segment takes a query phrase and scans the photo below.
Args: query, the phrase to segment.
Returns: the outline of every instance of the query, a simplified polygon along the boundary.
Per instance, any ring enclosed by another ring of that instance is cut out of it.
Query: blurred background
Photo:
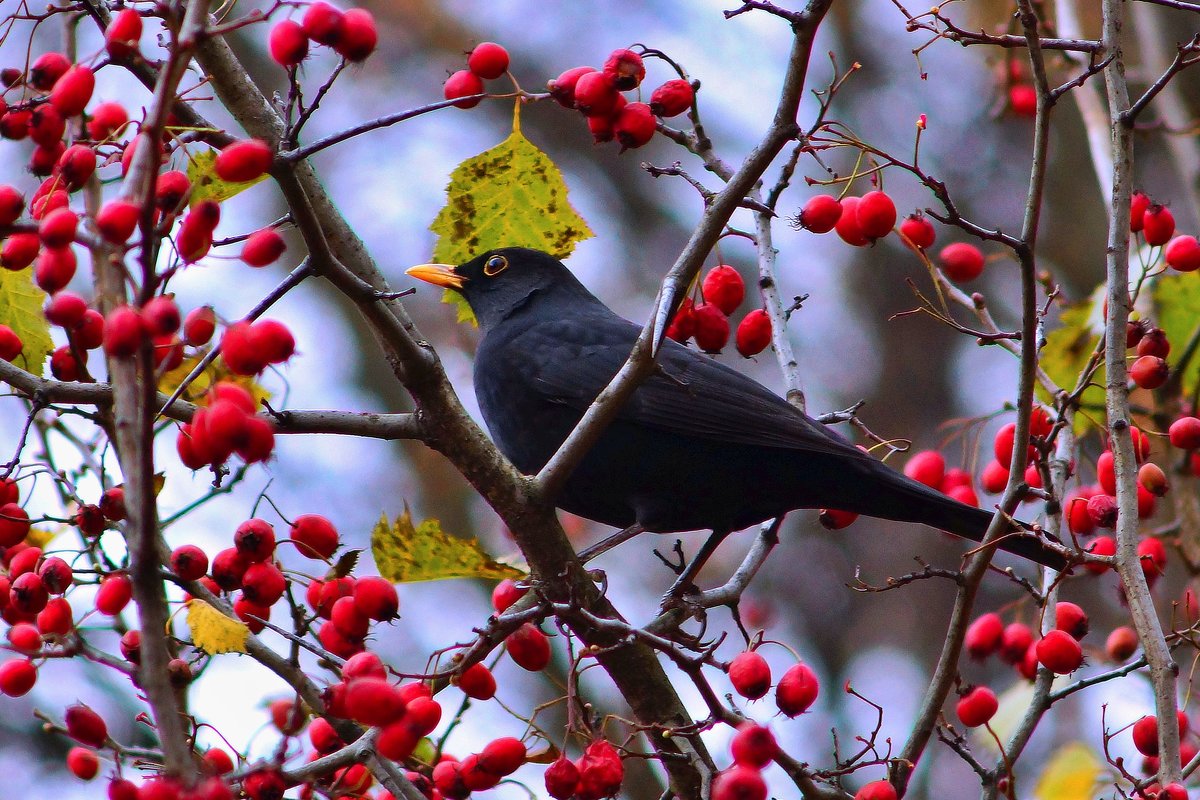
[[[347,69],[305,131],[307,142],[377,116],[441,99],[441,84],[476,42],[493,40],[510,49],[514,77],[531,91],[576,64],[600,64],[611,50],[639,43],[664,51],[700,81],[699,106],[718,155],[735,165],[755,143],[771,117],[791,37],[784,21],[760,12],[723,19],[737,3],[648,1],[635,3],[365,1],[380,26],[380,48],[365,64]],[[841,691],[845,683],[885,709],[878,740],[881,757],[903,742],[944,635],[955,586],[929,580],[883,594],[853,591],[857,578],[874,586],[919,568],[915,558],[954,568],[965,547],[926,528],[862,520],[838,533],[821,530],[813,512],[794,513],[741,610],[747,625],[777,643],[762,648],[778,676],[800,655],[823,679],[818,705],[800,719],[775,718],[770,698],[747,706],[797,759],[830,766],[835,730],[844,755],[875,728],[876,710]],[[810,295],[789,325],[812,414],[866,402],[860,416],[878,434],[944,450],[950,464],[977,472],[989,458],[993,431],[1011,418],[1017,362],[997,347],[984,347],[923,315],[889,318],[918,304],[905,279],[929,289],[925,268],[892,237],[866,249],[794,229],[782,218],[774,228],[783,297]],[[860,64],[829,114],[875,147],[909,157],[918,115],[927,115],[920,164],[946,185],[964,215],[986,227],[1018,231],[1025,200],[1033,122],[1008,108],[1008,66],[999,50],[937,42],[914,56],[929,35],[905,32],[905,16],[885,0],[836,2],[818,37],[809,74],[810,89],[825,89],[837,65]],[[417,444],[280,436],[274,462],[251,472],[242,489],[207,503],[168,530],[169,541],[222,550],[264,490],[286,517],[314,511],[332,517],[349,547],[369,548],[369,531],[381,512],[438,518],[449,532],[481,538],[497,556],[515,550],[498,519],[439,455]],[[718,184],[692,157],[660,136],[636,152],[594,145],[581,117],[548,101],[522,111],[523,130],[563,169],[573,203],[597,236],[579,245],[568,264],[595,293],[631,320],[645,320],[657,287],[703,210],[698,194],[679,178],[651,178],[641,165],[682,165],[713,189]],[[448,174],[460,161],[500,142],[510,130],[511,104],[494,100],[469,111],[450,109],[352,139],[317,156],[314,165],[396,289],[410,286],[403,269],[429,259],[434,239],[427,227],[443,204]],[[398,411],[411,407],[352,308],[319,282],[309,281],[271,310],[295,331],[301,357],[264,379],[279,408]],[[104,787],[73,780],[62,768],[63,740],[33,733],[31,708],[57,715],[78,698],[104,712],[117,739],[137,741],[129,686],[108,670],[63,663],[48,665],[30,696],[0,701],[0,763],[9,796],[98,797]],[[1055,109],[1039,261],[1070,301],[1085,297],[1102,277],[1106,213],[1076,106],[1065,98]],[[490,611],[490,582],[451,581],[401,587],[402,619],[371,645],[400,671],[421,672],[430,652],[466,640]],[[192,690],[192,708],[213,725],[203,739],[267,756],[277,742],[262,700],[288,696],[287,688],[245,657],[216,658]],[[1075,696],[1038,729],[1018,785],[1025,797],[1038,764],[1068,738],[1100,748],[1102,702],[1112,728],[1131,722],[1151,707],[1147,685],[1137,678]],[[302,258],[298,236],[279,265],[257,272],[218,254],[184,271],[172,284],[184,309],[211,302],[224,319],[243,314]],[[1182,231],[1198,231],[1193,135],[1168,148],[1162,130],[1149,126],[1138,138],[1137,185],[1171,206]],[[599,559],[617,605],[635,622],[649,620],[673,577],[650,551],[668,552],[674,538],[643,536]],[[470,377],[476,333],[423,284],[406,305],[439,353],[466,406],[476,413]],[[1195,18],[1144,4],[1135,10],[1131,81],[1143,88]],[[918,773],[915,794],[955,799],[979,794],[974,775],[953,752],[935,743]],[[1114,576],[1070,580],[1062,593],[1090,611],[1094,650],[1123,615]],[[503,703],[520,711],[562,695],[563,647],[551,675],[528,675],[506,660],[497,669]],[[269,181],[227,203],[218,237],[250,232],[282,215],[282,203]],[[998,249],[984,247],[994,258],[971,290],[983,292],[1001,327],[1016,326],[1016,264]],[[465,756],[499,734],[521,735],[525,723],[490,704],[471,709],[447,749]],[[234,45],[263,89],[286,94],[285,73],[265,56],[266,25],[253,25],[234,36]],[[170,466],[161,499],[164,517],[204,495],[211,477]],[[1036,624],[1019,588],[998,576],[986,582],[977,607]],[[99,72],[96,98],[120,98],[136,119],[150,95],[111,68]],[[1013,10],[1003,3],[983,2],[949,10],[964,28],[1000,31]],[[32,192],[27,143],[0,143],[0,179]],[[700,578],[707,587],[724,582],[754,537],[749,533],[729,539]],[[889,169],[883,183],[903,215],[933,203],[910,177]],[[732,263],[754,287],[756,254],[744,238],[728,237],[708,263]],[[995,661],[964,665],[964,679],[1002,690],[1023,682]],[[771,353],[745,361],[731,350],[721,358],[777,390],[783,381]],[[13,447],[25,414],[23,402],[0,398],[0,449]],[[0,66],[23,66],[30,27],[19,24],[0,46]],[[336,65],[332,53],[317,47],[301,76],[310,95]],[[627,797],[659,797],[660,777],[631,761]],[[601,709],[626,712],[605,678],[593,669],[583,682]],[[612,532],[571,517],[563,521],[582,547]],[[716,611],[708,631],[732,634],[720,655],[730,658],[740,649],[728,612]],[[37,28],[31,53],[63,48],[57,22]],[[789,216],[818,191],[797,180],[779,206]],[[1083,67],[1051,56],[1052,84],[1066,82]],[[563,725],[556,706],[537,720],[558,744]],[[527,766],[515,775],[541,796],[541,767]],[[1157,591],[1177,597],[1186,576],[1175,568]],[[767,776],[776,797],[797,795],[774,767]],[[101,39],[83,24],[79,53],[97,51]],[[216,102],[200,102],[202,112],[219,124],[232,124]],[[646,88],[674,76],[651,60]],[[718,730],[710,741],[720,763],[726,763],[726,734]],[[1195,103],[1195,75],[1183,75],[1178,94]],[[848,787],[884,776],[878,766],[850,777]],[[174,436],[165,436],[160,461],[175,466]],[[1085,32],[1096,35],[1096,9],[1080,9]],[[845,175],[854,163],[843,153],[824,157]],[[149,26],[142,51],[157,57],[154,26]],[[1131,755],[1127,734],[1113,741],[1114,754]],[[679,689],[699,717],[703,708],[682,681]],[[500,786],[496,797],[527,797],[520,787]],[[822,176],[816,164],[802,160],[797,175]],[[449,688],[442,703],[452,712],[462,694]],[[938,225],[938,246],[962,237]],[[818,110],[810,95],[802,108],[802,125]],[[72,288],[90,296],[85,269]],[[703,540],[699,534],[682,538],[689,553]],[[96,632],[95,643],[115,651],[115,641]],[[257,4],[237,3],[228,16],[246,13]],[[732,226],[752,230],[752,220],[739,214]],[[280,519],[264,504],[257,512],[278,525]],[[1098,441],[1084,442],[1084,458],[1099,451]],[[997,558],[1032,577],[1030,566]]]

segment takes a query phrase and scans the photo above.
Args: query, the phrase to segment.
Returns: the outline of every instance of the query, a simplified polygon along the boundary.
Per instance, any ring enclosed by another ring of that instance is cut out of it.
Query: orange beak
[[[465,279],[455,271],[455,266],[449,265],[432,263],[415,266],[406,270],[407,275],[437,286],[453,289],[461,289]]]

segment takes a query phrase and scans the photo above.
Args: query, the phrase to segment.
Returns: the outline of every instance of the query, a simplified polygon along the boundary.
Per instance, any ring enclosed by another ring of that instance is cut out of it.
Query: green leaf
[[[1081,374],[1103,332],[1102,308],[1104,288],[1101,284],[1091,298],[1068,307],[1061,314],[1058,327],[1048,333],[1040,357],[1041,367],[1058,386],[1068,391],[1076,385]],[[1092,406],[1104,407],[1104,370],[1102,365],[1093,376],[1092,383],[1082,394],[1081,402],[1085,409]],[[1087,412],[1076,415],[1076,432],[1081,432],[1091,425],[1093,418]],[[1054,401],[1039,384],[1037,388],[1040,399],[1046,402]]]
[[[1034,794],[1036,800],[1090,800],[1096,796],[1096,792],[1105,773],[1104,766],[1092,749],[1083,743],[1078,741],[1065,744],[1056,752],[1038,778]]]
[[[247,182],[227,182],[218,177],[215,171],[215,162],[218,152],[211,150],[205,150],[189,155],[187,174],[193,188],[188,202],[190,208],[205,200],[224,201],[267,179],[266,174]]]
[[[1172,356],[1177,349],[1180,354],[1200,327],[1200,278],[1191,274],[1166,274],[1157,278],[1152,288],[1152,296],[1157,312],[1157,322],[1173,345]],[[1182,386],[1185,396],[1191,396],[1200,378],[1200,354],[1191,358],[1182,377]]]
[[[523,136],[515,123],[512,134],[500,144],[459,164],[452,173],[447,190],[447,203],[429,227],[438,237],[433,253],[435,262],[459,265],[490,248],[517,246],[540,249],[561,259],[570,255],[576,243],[594,235],[567,200],[567,188],[561,173],[551,159]],[[459,293],[447,290],[443,300],[457,304],[460,322],[474,317]]]
[[[21,340],[23,347],[22,353],[13,360],[14,364],[37,376],[42,376],[46,359],[54,346],[49,334],[49,324],[42,311],[46,297],[45,293],[34,285],[32,278],[33,269],[14,271],[0,268],[0,323],[9,326]]]
[[[403,583],[465,577],[498,579],[523,576],[522,572],[516,568],[497,562],[484,551],[477,540],[468,540],[445,533],[436,519],[427,519],[415,527],[406,503],[404,513],[392,523],[383,515],[372,531],[370,547],[380,575],[389,581]]]

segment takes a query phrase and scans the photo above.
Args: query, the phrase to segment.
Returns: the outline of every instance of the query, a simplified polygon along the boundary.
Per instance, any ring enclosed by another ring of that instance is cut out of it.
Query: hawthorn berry
[[[547,82],[547,88],[552,98],[561,105],[567,108],[575,108],[575,87],[578,80],[584,74],[597,71],[594,67],[580,66],[567,70],[554,79]]]
[[[42,633],[38,627],[30,623],[17,623],[9,628],[6,635],[10,644],[15,651],[28,655],[34,654],[40,650],[43,642]],[[44,613],[45,609],[38,613]]]
[[[1137,551],[1142,569],[1148,581],[1152,581],[1164,573],[1167,565],[1167,552],[1162,540],[1149,536],[1138,543]]]
[[[651,95],[649,106],[652,112],[659,117],[668,118],[686,112],[693,105],[695,97],[695,91],[691,83],[682,79],[672,79],[657,87]]]
[[[338,532],[331,521],[325,517],[317,514],[306,514],[297,517],[291,524],[289,537],[301,555],[316,559],[329,559],[337,549],[339,542]]]
[[[97,164],[95,151],[91,148],[84,145],[77,144],[67,148],[60,157],[56,166],[57,174],[62,177],[68,189],[73,191],[82,187],[95,171]]]
[[[985,264],[984,254],[974,244],[958,242],[946,246],[939,253],[939,263],[942,270],[949,279],[959,283],[973,281],[982,274]]]
[[[706,302],[714,305],[727,315],[732,314],[743,301],[745,293],[745,287],[741,275],[731,266],[722,264],[714,267],[707,273],[702,283],[702,293]]]
[[[127,59],[137,53],[139,41],[143,31],[143,22],[141,16],[135,9],[126,8],[114,14],[104,33],[106,50],[113,59]]]
[[[1027,118],[1032,118],[1036,116],[1037,100],[1037,90],[1032,84],[1023,83],[1015,83],[1009,87],[1008,94],[1009,106],[1015,115]]]
[[[863,236],[872,241],[882,238],[892,231],[897,219],[897,211],[894,203],[886,193],[876,190],[861,196],[855,210],[858,227]]]
[[[778,745],[769,728],[749,720],[739,725],[731,743],[731,754],[735,763],[758,769],[765,768],[779,752]]]
[[[309,6],[302,19],[302,28],[306,36],[316,43],[331,46],[335,44],[341,35],[344,22],[342,12],[328,3],[318,1]]]
[[[56,556],[51,556],[43,560],[37,570],[48,592],[55,595],[61,595],[73,584],[73,573],[69,564],[61,558]],[[10,564],[10,574],[16,573],[12,565],[15,561],[15,557]]]
[[[1170,351],[1170,343],[1164,331],[1157,327],[1146,330],[1136,346],[1137,356],[1155,356],[1166,359]]]
[[[7,226],[13,224],[20,216],[25,206],[24,197],[13,187],[9,185],[0,185],[0,225]]]
[[[191,183],[186,174],[175,169],[161,174],[156,178],[156,205],[161,209],[168,212],[174,212],[191,192]]]
[[[85,65],[78,64],[73,66],[56,81],[50,96],[51,105],[64,117],[73,117],[81,114],[90,100],[95,87],[95,78],[92,69]]]
[[[1164,255],[1167,265],[1181,272],[1191,272],[1200,269],[1200,239],[1194,236],[1184,235],[1171,239],[1165,248]]]
[[[522,741],[514,737],[500,737],[488,743],[479,754],[478,763],[480,769],[493,775],[503,777],[515,772],[526,761],[527,753],[526,747]]]
[[[66,709],[64,716],[67,733],[70,737],[83,744],[96,748],[103,747],[108,738],[108,733],[106,723],[100,715],[88,706],[81,704],[75,704]]]
[[[1158,465],[1148,461],[1139,468],[1137,479],[1139,487],[1144,489],[1152,495],[1156,497],[1164,496],[1169,490],[1170,486],[1165,473]],[[1139,515],[1141,510],[1139,505]]]
[[[36,258],[40,248],[40,239],[37,233],[14,233],[7,237],[0,248],[0,263],[8,270],[17,271],[28,267]]]
[[[818,518],[821,525],[829,530],[840,530],[847,527],[856,521],[859,515],[853,512],[848,512],[836,509],[820,509]]]
[[[1183,416],[1171,424],[1168,431],[1169,439],[1173,446],[1181,449],[1190,450],[1200,448],[1200,418],[1192,416]]]
[[[536,672],[543,670],[549,663],[551,655],[551,649],[548,637],[533,623],[527,622],[506,637],[505,642],[508,653],[515,663],[527,671]]]
[[[195,545],[185,544],[172,551],[170,558],[171,570],[182,580],[188,581],[197,580],[205,575],[208,569],[208,558],[202,549]]]
[[[487,80],[499,78],[508,70],[510,59],[508,51],[502,46],[493,42],[482,42],[474,47],[467,58],[467,66],[470,71],[481,78]]]
[[[264,561],[250,564],[242,575],[242,590],[245,597],[251,602],[264,606],[271,606],[281,598],[287,586],[286,580],[279,568],[269,561]]]
[[[13,547],[21,543],[28,534],[31,526],[28,514],[22,507],[15,502],[10,502],[0,506],[0,547]]]
[[[211,577],[223,591],[232,591],[241,587],[243,577],[249,565],[239,551],[235,548],[227,548],[217,553],[211,561]]]
[[[612,52],[607,59],[602,69],[603,74],[607,75],[617,90],[627,91],[638,87],[645,76],[645,68],[642,57],[637,53],[628,49],[619,49]]]
[[[0,664],[0,692],[10,697],[19,697],[28,693],[36,683],[37,677],[37,669],[29,659],[15,659]]]
[[[72,747],[68,752],[66,758],[66,764],[69,771],[78,778],[85,781],[91,781],[99,772],[100,764],[98,756],[91,750],[81,747]]]
[[[441,718],[442,712],[441,706],[438,702],[427,696],[418,696],[407,700],[406,721],[411,731],[420,737],[429,735],[436,727]]]
[[[309,49],[309,41],[302,26],[294,21],[285,19],[273,26],[268,37],[268,51],[271,57],[276,63],[285,68],[298,66],[307,56]]]
[[[965,646],[969,655],[974,659],[981,660],[998,651],[1003,641],[1005,626],[1000,616],[993,612],[982,615],[972,622],[965,633]]]
[[[913,245],[922,250],[927,249],[933,245],[936,239],[936,232],[931,222],[923,215],[919,213],[914,213],[905,218],[900,225],[900,231]]]
[[[55,84],[71,67],[71,62],[65,55],[55,52],[47,52],[35,59],[30,66],[28,76],[28,83],[35,89],[42,92],[48,92],[52,90]]]
[[[457,683],[460,689],[469,697],[480,700],[488,700],[494,697],[497,687],[496,681],[490,670],[483,663],[476,663],[462,672],[457,679]]]
[[[751,700],[757,700],[765,696],[771,687],[771,670],[765,659],[755,651],[751,650],[740,653],[730,661],[728,669],[730,680],[735,690],[742,696]]]
[[[35,615],[46,607],[49,600],[49,593],[39,575],[33,572],[25,572],[14,579],[11,584],[9,592],[9,605],[18,612],[30,615]]]
[[[1148,756],[1156,756],[1159,751],[1157,718],[1148,714],[1137,720],[1132,727],[1131,733],[1134,746],[1142,754]]]
[[[1136,652],[1139,642],[1136,631],[1130,626],[1121,626],[1114,629],[1107,638],[1105,644],[1105,651],[1107,656],[1111,661],[1119,663],[1126,661]]]
[[[105,321],[104,340],[104,350],[110,356],[117,358],[128,357],[136,353],[145,337],[145,327],[141,314],[134,308],[127,306],[120,306],[110,311]]]
[[[274,769],[260,769],[245,776],[242,782],[242,791],[251,800],[281,800],[287,789],[287,785],[279,772]],[[139,793],[139,800],[142,799]]]
[[[615,112],[618,102],[619,94],[610,75],[604,72],[594,71],[584,73],[577,78],[574,87],[575,107],[587,117],[605,117]]]
[[[1166,383],[1170,373],[1168,365],[1164,359],[1154,356],[1140,356],[1129,368],[1129,376],[1138,387],[1148,390],[1158,389]]]
[[[77,381],[81,375],[81,366],[68,344],[56,349],[51,353],[50,362],[51,372],[59,381]],[[87,360],[86,350],[82,355],[83,365]]]
[[[617,795],[624,777],[623,764],[615,748],[607,740],[599,739],[589,745],[577,764],[581,778],[576,791],[580,798],[602,798]]]
[[[1087,548],[1087,552],[1091,553],[1098,556],[1114,556],[1116,553],[1116,540],[1110,536],[1097,536],[1090,544]],[[1084,565],[1088,571],[1094,574],[1102,574],[1108,571],[1110,568],[1107,564],[1089,563]]]
[[[776,705],[787,717],[794,717],[808,710],[818,697],[819,691],[819,682],[816,675],[811,668],[801,662],[789,668],[784,674],[776,687]]]
[[[264,267],[276,261],[286,249],[284,241],[277,231],[272,228],[265,228],[250,235],[243,246],[241,258],[249,267]]]
[[[1152,202],[1147,195],[1139,191],[1135,191],[1131,197],[1130,229],[1132,233],[1140,232],[1143,228],[1145,211],[1149,208]]]
[[[765,309],[754,309],[747,313],[738,326],[735,336],[735,342],[738,352],[744,357],[749,358],[765,350],[771,343],[772,330],[770,317]]]
[[[944,481],[946,466],[944,458],[939,452],[932,450],[926,450],[914,454],[905,465],[903,472],[908,477],[919,482],[936,489],[941,489]]]
[[[22,140],[29,136],[32,120],[32,112],[27,110],[15,111],[11,110],[0,116],[0,136],[10,140]]]
[[[112,573],[102,579],[95,598],[95,606],[97,611],[108,616],[114,616],[123,610],[132,597],[132,584],[128,576],[123,573]]]
[[[712,791],[712,800],[765,800],[768,796],[768,788],[764,778],[759,770],[751,766],[736,764],[732,767],[718,773],[713,782]]]
[[[219,178],[229,182],[246,182],[254,180],[266,173],[272,164],[273,152],[268,144],[258,139],[248,139],[233,142],[222,149],[217,156],[214,168]]]
[[[119,132],[129,121],[128,112],[121,103],[109,101],[97,104],[92,110],[86,126],[89,138],[96,142],[102,142],[109,139]]]
[[[548,795],[556,800],[569,800],[574,794],[579,781],[579,768],[563,754],[547,768],[543,777],[545,787]]]
[[[74,626],[73,617],[73,611],[68,600],[62,597],[54,597],[49,600],[46,606],[36,617],[37,628],[43,635],[48,636],[56,635],[65,636],[70,633]]]
[[[498,583],[492,592],[492,601],[493,607],[498,614],[505,611],[528,592],[528,587],[521,587],[512,578],[505,578]]]
[[[862,198],[856,197],[845,197],[840,202],[842,212],[836,221],[834,229],[843,241],[853,246],[866,246],[870,240],[863,232],[859,224],[857,210]]]
[[[994,715],[998,709],[998,701],[995,694],[990,688],[983,686],[977,686],[959,699],[956,705],[956,713],[963,725],[969,728],[979,727],[986,724]]]
[[[1059,601],[1055,607],[1055,627],[1059,630],[1065,631],[1077,640],[1082,640],[1089,631],[1089,620],[1085,611],[1077,604],[1066,601]]]
[[[141,315],[146,330],[153,335],[166,335],[176,332],[181,326],[181,316],[177,305],[172,297],[164,295],[159,295],[150,299],[142,306]]]
[[[625,104],[616,114],[612,124],[613,135],[621,145],[622,150],[639,148],[651,140],[656,130],[654,117],[649,106],[643,103],[635,102]]]
[[[1082,650],[1078,642],[1069,634],[1063,631],[1055,629],[1050,631],[1035,644],[1037,661],[1044,667],[1057,674],[1065,675],[1075,671],[1082,664],[1083,656]]]
[[[395,586],[390,582],[378,576],[366,576],[359,579],[355,585],[353,599],[355,605],[362,614],[375,621],[386,622],[396,618],[399,608],[399,599]]]
[[[842,202],[830,195],[817,195],[808,200],[800,212],[797,219],[799,226],[814,233],[822,234],[833,230],[844,213]]]
[[[483,94],[485,91],[482,79],[477,75],[469,70],[464,69],[455,72],[448,77],[443,87],[443,93],[446,100],[459,100],[453,104],[456,108],[467,109],[477,106],[482,98],[473,96]]]
[[[727,316],[716,306],[710,303],[706,303],[694,307],[691,314],[694,326],[694,336],[697,344],[704,352],[715,353],[720,352],[728,342],[730,332]]]
[[[88,309],[86,301],[75,293],[63,291],[52,296],[44,308],[44,315],[49,323],[68,329],[72,329],[82,322],[84,315]]]
[[[897,800],[898,795],[896,790],[889,781],[883,780],[878,780],[866,784],[859,789],[854,796],[854,800]]]
[[[1175,233],[1175,222],[1172,212],[1165,206],[1153,203],[1146,208],[1143,217],[1143,226],[1142,233],[1145,241],[1148,245],[1155,246],[1166,245]]]
[[[373,15],[366,8],[352,8],[343,13],[341,31],[337,41],[332,45],[335,51],[350,62],[361,62],[373,53],[378,43],[378,31]]]

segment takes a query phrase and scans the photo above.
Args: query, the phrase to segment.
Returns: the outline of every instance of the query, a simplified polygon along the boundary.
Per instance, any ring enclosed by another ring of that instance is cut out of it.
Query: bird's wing
[[[620,412],[617,419],[700,438],[759,446],[850,454],[869,458],[846,440],[805,415],[758,382],[710,358],[667,339],[662,348],[657,371],[640,386]],[[512,343],[524,351],[537,388],[548,400],[584,411],[625,362],[641,328],[615,315],[597,314],[585,318],[542,322]]]

